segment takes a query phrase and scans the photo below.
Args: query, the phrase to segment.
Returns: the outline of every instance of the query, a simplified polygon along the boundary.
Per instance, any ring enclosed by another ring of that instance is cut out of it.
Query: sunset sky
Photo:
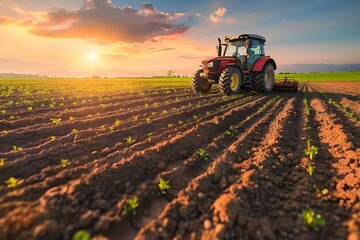
[[[219,0],[154,0],[150,2],[131,0],[126,1],[112,0],[0,0],[0,72],[31,73],[45,74],[51,76],[89,76],[96,75],[112,77],[119,76],[141,76],[164,75],[170,70],[180,75],[192,75],[204,58],[216,55],[217,37],[237,35],[241,33],[254,33],[267,37],[266,54],[272,56],[279,65],[303,63],[307,64],[316,63],[337,64],[360,63],[360,0],[304,0],[300,1],[278,0],[269,1]]]

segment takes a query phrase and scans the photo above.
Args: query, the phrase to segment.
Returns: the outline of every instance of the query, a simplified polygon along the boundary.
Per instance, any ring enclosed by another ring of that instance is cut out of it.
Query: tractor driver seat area
[[[256,59],[254,49],[253,51],[250,47],[248,50],[248,56],[249,56],[247,60],[248,69],[249,68],[250,68],[253,63],[254,63]]]

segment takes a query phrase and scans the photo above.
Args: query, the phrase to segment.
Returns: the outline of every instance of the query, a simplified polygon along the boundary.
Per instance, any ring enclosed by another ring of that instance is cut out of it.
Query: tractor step
[[[252,86],[252,82],[251,77],[250,75],[245,75],[244,84],[245,87],[251,87]]]

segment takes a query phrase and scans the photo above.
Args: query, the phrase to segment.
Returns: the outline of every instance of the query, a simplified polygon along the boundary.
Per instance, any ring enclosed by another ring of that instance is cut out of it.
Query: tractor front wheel
[[[257,73],[256,72],[255,78],[253,83],[253,87],[255,90],[255,91],[260,93],[267,92],[271,92],[273,88],[274,84],[275,73],[274,72],[274,67],[270,62],[266,63],[261,72]]]
[[[225,94],[229,96],[232,95],[237,94],[240,92],[241,84],[243,77],[243,73],[238,68],[234,67],[227,67],[222,73],[220,76],[219,81],[219,88],[221,92],[221,93]]]
[[[195,74],[192,80],[192,88],[194,92],[199,93],[208,93],[210,90],[212,86],[212,85],[208,80],[208,79],[201,76],[201,73],[203,73],[203,70],[201,69],[199,69]]]

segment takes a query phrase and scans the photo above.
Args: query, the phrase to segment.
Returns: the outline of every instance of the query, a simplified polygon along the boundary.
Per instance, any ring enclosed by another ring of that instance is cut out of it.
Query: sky
[[[343,64],[360,63],[360,0],[304,0],[300,1],[280,0],[255,0],[249,1],[237,0],[154,0],[149,2],[133,0],[0,0],[0,72],[28,73],[52,76],[84,77],[96,75],[110,77],[165,75],[170,69],[177,75],[192,75],[205,58],[216,56],[217,37],[233,36],[245,33],[259,34],[266,38],[265,53],[275,59],[277,65],[302,64]]]

